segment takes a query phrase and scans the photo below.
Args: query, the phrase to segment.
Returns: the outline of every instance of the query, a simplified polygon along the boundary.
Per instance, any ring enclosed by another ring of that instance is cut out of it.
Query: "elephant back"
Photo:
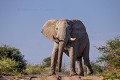
[[[86,33],[86,29],[83,23],[79,20],[71,20],[73,24],[72,23],[72,28],[71,37],[79,39],[84,38],[82,37],[86,36],[87,32]]]

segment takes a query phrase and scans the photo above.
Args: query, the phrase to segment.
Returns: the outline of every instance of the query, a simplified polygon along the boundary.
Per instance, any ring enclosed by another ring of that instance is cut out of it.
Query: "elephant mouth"
[[[64,42],[64,40],[60,40],[60,39],[54,36],[53,37],[53,38],[56,43],[63,42]]]

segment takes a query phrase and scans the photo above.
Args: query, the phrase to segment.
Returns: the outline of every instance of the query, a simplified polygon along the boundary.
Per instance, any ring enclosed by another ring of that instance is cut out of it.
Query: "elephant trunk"
[[[62,60],[63,50],[64,46],[64,42],[59,42],[59,46],[58,53],[58,71],[61,72]]]

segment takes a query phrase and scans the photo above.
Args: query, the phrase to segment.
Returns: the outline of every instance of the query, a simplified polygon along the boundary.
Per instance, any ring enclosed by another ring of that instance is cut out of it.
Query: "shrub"
[[[120,73],[113,72],[107,71],[109,72],[105,72],[101,74],[104,78],[104,80],[108,80],[108,79],[112,80],[116,79],[120,79]]]
[[[106,45],[104,46],[99,47],[98,50],[101,52],[102,56],[98,58],[97,62],[98,61],[99,62],[104,62],[107,70],[108,69],[110,68],[111,71],[111,68],[118,69],[120,68],[120,37],[117,37],[111,40],[107,41]]]
[[[50,67],[51,61],[51,57],[47,57],[43,59],[42,66],[45,67]]]
[[[100,47],[97,49],[101,52],[102,56],[97,59],[97,63],[98,62],[104,63],[104,69],[102,74],[105,79],[113,79],[111,80],[116,79],[120,79],[120,37],[115,37],[114,39],[110,40],[107,41],[106,45]]]
[[[26,59],[25,61],[24,57],[19,50],[20,49],[18,49],[4,45],[5,46],[0,46],[0,69],[1,73],[7,73],[5,74],[12,73],[10,74],[14,73],[12,74],[17,73],[23,73],[26,67]]]
[[[91,62],[92,67],[94,72],[96,73],[94,74],[99,74],[103,72],[103,66],[100,65],[94,62]]]
[[[40,74],[46,69],[41,66],[42,65],[36,64],[38,65],[27,64],[25,72],[27,74]]]
[[[25,71],[26,74],[46,74],[47,73],[48,74],[50,70],[51,57],[46,57],[45,59],[44,57],[42,64],[37,64],[35,65],[31,64],[27,64]],[[62,66],[62,71],[65,72],[67,72],[67,68],[65,64]],[[56,65],[56,71],[58,71],[58,67]]]
[[[2,72],[9,74],[16,74],[17,72],[16,66],[19,64],[15,62],[17,61],[13,60],[12,60],[8,58],[2,58],[0,61],[0,73],[4,73]]]

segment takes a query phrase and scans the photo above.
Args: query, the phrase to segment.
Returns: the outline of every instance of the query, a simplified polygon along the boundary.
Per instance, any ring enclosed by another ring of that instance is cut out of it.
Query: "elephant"
[[[59,20],[50,20],[46,21],[46,22],[43,26],[41,33],[48,38],[48,39],[53,41],[54,43],[54,45],[51,58],[51,65],[49,74],[52,75],[54,75],[56,71],[55,72],[56,68],[56,64],[58,63],[58,71],[61,72],[62,60],[63,52],[68,56],[70,57],[70,76],[78,75],[80,76],[84,76],[84,72],[82,64],[82,58],[84,61],[85,66],[86,64],[87,69],[87,73],[88,75],[93,73],[93,71],[90,63],[89,56],[89,50],[90,44],[88,35],[86,31],[86,29],[83,23],[79,20],[75,19],[71,20],[67,19],[63,19]],[[76,72],[75,67],[75,63],[77,63],[78,67],[78,73]]]

